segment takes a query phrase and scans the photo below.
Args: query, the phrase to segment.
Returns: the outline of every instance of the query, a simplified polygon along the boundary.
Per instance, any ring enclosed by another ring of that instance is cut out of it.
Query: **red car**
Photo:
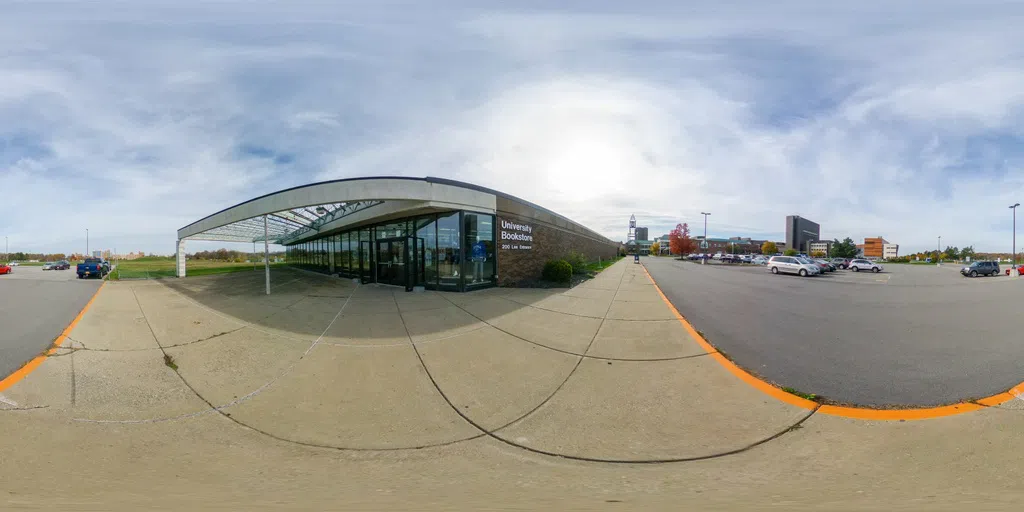
[[[0,263],[0,275],[5,274],[9,274],[13,271],[12,267],[6,264],[4,264]]]
[[[1024,264],[1017,266],[1018,274],[1019,275],[1024,275]],[[1011,265],[1005,272],[1007,276],[1011,275],[1012,270],[1013,271],[1014,267]]]

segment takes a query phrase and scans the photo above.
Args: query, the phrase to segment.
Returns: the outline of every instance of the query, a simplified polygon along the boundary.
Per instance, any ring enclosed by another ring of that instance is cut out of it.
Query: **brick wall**
[[[617,253],[619,244],[603,238],[578,225],[557,226],[543,221],[541,215],[525,216],[499,210],[497,223],[498,263],[498,283],[502,286],[515,286],[522,282],[540,278],[543,267],[548,260],[563,258],[572,251],[582,252],[591,261],[613,258]],[[501,239],[501,231],[517,232],[502,228],[502,220],[531,227],[532,242]],[[511,249],[516,246],[530,245],[531,249]]]

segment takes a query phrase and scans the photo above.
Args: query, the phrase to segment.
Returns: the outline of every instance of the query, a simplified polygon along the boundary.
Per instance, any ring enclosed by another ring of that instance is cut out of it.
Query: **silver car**
[[[816,265],[808,263],[804,263],[801,259],[791,256],[773,256],[767,263],[768,269],[774,274],[785,273],[796,274],[804,277],[812,275],[816,275],[820,273],[820,268]]]
[[[863,270],[866,271],[871,271],[877,273],[885,269],[883,266],[865,259],[854,259],[849,264],[848,268],[856,272]]]

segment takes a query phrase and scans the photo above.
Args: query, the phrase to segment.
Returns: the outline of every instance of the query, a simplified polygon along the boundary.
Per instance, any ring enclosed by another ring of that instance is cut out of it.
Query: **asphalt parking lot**
[[[674,306],[718,348],[739,365],[777,384],[846,404],[874,406],[933,406],[999,394],[1024,381],[1024,335],[1020,327],[1020,305],[1024,295],[1024,277],[996,277],[964,278],[958,273],[959,265],[886,265],[883,273],[841,271],[810,278],[771,274],[762,266],[703,265],[671,259],[647,257],[641,260]]]
[[[103,282],[99,280],[78,280],[74,270],[44,271],[40,267],[28,266],[17,266],[12,274],[0,275],[0,379],[4,378],[49,347],[91,298]]]

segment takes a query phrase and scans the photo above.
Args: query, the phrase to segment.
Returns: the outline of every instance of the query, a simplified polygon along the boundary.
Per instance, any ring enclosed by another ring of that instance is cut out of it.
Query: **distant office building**
[[[659,244],[659,254],[665,255],[670,254],[671,250],[671,238],[669,234],[666,234],[659,237],[654,240]],[[695,247],[700,248],[696,244]]]
[[[635,227],[635,239],[638,241],[648,241],[648,227]]]
[[[101,258],[102,256],[102,251],[98,251],[98,250],[92,252],[92,257],[95,258]]]
[[[786,216],[786,246],[800,252],[808,252],[808,242],[818,241],[820,237],[820,225],[807,219],[797,216]]]
[[[869,257],[880,258],[884,256],[884,246],[889,243],[883,237],[876,237],[872,238],[864,238],[864,257],[871,258]]]
[[[816,241],[808,243],[808,254],[818,253],[819,252],[827,256],[831,254],[832,241]]]
[[[865,257],[865,245],[863,244],[858,244],[857,246],[856,244],[857,252],[857,256],[855,257],[861,258]]]
[[[883,245],[883,258],[897,258],[898,254],[899,244],[887,243]]]

